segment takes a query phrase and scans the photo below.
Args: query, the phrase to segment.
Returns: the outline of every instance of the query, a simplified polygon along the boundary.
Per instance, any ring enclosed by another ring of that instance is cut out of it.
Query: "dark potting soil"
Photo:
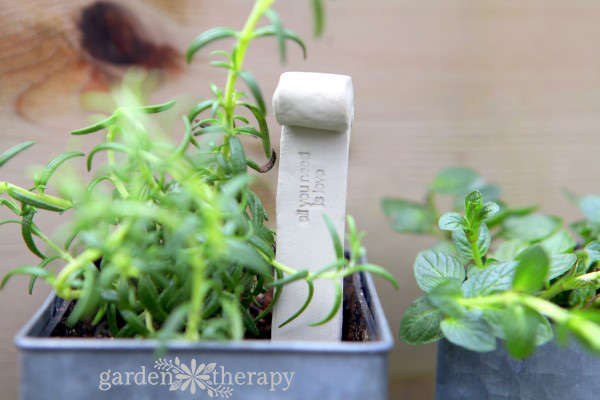
[[[370,341],[369,332],[374,332],[374,322],[370,307],[364,294],[365,288],[362,284],[362,280],[355,275],[344,278],[343,321],[342,341]],[[70,302],[56,326],[51,332],[49,336],[54,337],[104,338],[112,338],[107,322],[103,321],[94,327],[89,320],[80,321],[72,327],[67,324],[67,319],[74,306],[75,302]],[[260,333],[258,337],[252,336],[247,334],[246,339],[258,340],[270,340],[272,315],[270,314],[256,323]],[[261,306],[252,303],[249,310],[251,315],[256,316],[272,301],[272,290],[256,298]],[[118,317],[117,324],[120,326],[124,325],[124,321]],[[361,290],[357,290],[357,286],[361,286]]]

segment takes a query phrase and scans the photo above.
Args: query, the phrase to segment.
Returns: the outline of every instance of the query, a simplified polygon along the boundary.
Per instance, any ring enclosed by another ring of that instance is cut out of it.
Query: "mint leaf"
[[[504,315],[502,322],[502,327],[506,342],[506,348],[513,357],[518,358],[523,358],[528,356],[535,350],[539,323],[543,317],[535,311],[521,305],[515,305],[506,309]]]
[[[562,229],[557,232],[551,236],[543,240],[540,244],[549,255],[554,255],[561,254],[573,251],[573,250],[577,244],[575,240],[565,229]]]
[[[535,246],[522,253],[519,257],[519,262],[516,268],[512,286],[514,290],[532,293],[541,289],[547,279],[549,270],[549,260],[547,255],[541,246]]]
[[[483,317],[487,323],[491,326],[494,331],[495,336],[503,340],[507,339],[506,338],[503,328],[503,323],[506,319],[507,309],[490,308],[483,310]],[[548,342],[553,339],[553,331],[549,322],[545,317],[541,317],[536,323],[536,334],[535,345],[540,346]]]
[[[577,307],[587,305],[596,295],[596,288],[584,288],[576,289],[572,290],[569,296],[569,305],[572,307]]]
[[[479,214],[479,218],[482,222],[491,217],[492,217],[498,213],[500,209],[499,205],[497,203],[490,201],[486,201],[483,205]]]
[[[528,242],[517,239],[513,239],[501,243],[496,249],[492,257],[500,261],[511,261],[515,259],[522,251],[528,248],[529,244]]]
[[[445,314],[457,318],[463,318],[469,313],[465,307],[460,304],[457,300],[462,298],[461,283],[455,279],[447,279],[446,281],[432,289],[427,298],[431,305]]]
[[[450,317],[443,320],[440,325],[442,331],[445,337],[452,343],[473,351],[484,352],[493,351],[496,347],[496,339],[492,329],[483,319],[458,319]]]
[[[440,171],[435,177],[431,189],[434,192],[449,195],[460,195],[483,186],[485,183],[484,179],[476,172],[466,167],[449,167]]]
[[[587,196],[580,199],[579,204],[581,210],[585,217],[590,221],[596,223],[600,223],[600,196]]]
[[[478,191],[474,191],[465,196],[465,216],[469,223],[470,227],[476,227],[480,221],[479,216],[483,206],[482,194]]]
[[[400,199],[392,199],[388,198],[383,200],[382,205],[384,212],[387,216],[395,230],[400,233],[430,233],[434,220],[433,213],[426,207],[417,203]]]
[[[473,297],[489,295],[496,292],[509,290],[511,288],[517,262],[513,261],[494,264],[485,267],[484,269],[474,268],[469,269],[468,279],[462,284],[462,290],[465,297]]]
[[[440,284],[445,278],[454,278],[462,282],[465,277],[465,272],[462,264],[459,259],[445,252],[434,250],[425,250],[417,255],[414,265],[414,271],[416,279],[418,285],[424,292],[428,292],[436,286]]]
[[[560,218],[544,215],[534,214],[520,217],[511,217],[505,220],[503,224],[505,237],[509,239],[519,239],[529,241],[536,241],[544,239],[555,233],[560,227],[562,223]]]
[[[459,255],[464,259],[473,259],[472,247],[464,231],[465,230],[457,230],[452,232],[452,238]],[[479,231],[477,244],[481,257],[485,256],[485,255],[489,249],[491,241],[491,236],[489,230],[486,225],[482,223],[479,228]]]
[[[421,297],[416,299],[406,311],[401,321],[399,335],[402,340],[408,344],[413,345],[420,345],[435,342],[443,337],[440,327],[440,323],[442,319],[442,315],[440,311],[432,307],[425,297]]]
[[[585,248],[585,252],[588,254],[589,258],[593,261],[599,261],[600,259],[600,241],[595,240],[587,244]]]
[[[573,267],[577,261],[577,256],[574,254],[561,254],[555,256],[550,259],[550,263],[548,275],[547,280],[551,280],[562,275]]]
[[[467,222],[464,217],[459,214],[455,212],[448,212],[443,214],[439,220],[439,227],[441,230],[452,231],[459,230],[463,229],[467,227]]]

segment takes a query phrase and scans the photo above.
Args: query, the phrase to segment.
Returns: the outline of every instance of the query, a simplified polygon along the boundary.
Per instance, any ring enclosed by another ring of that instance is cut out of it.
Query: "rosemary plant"
[[[89,181],[56,178],[56,194],[48,194],[49,182],[59,167],[69,159],[86,156],[79,152],[66,152],[51,160],[35,178],[31,190],[0,181],[0,202],[16,216],[2,223],[20,223],[25,244],[40,260],[39,264],[17,268],[5,276],[2,286],[15,274],[31,275],[29,292],[37,280],[45,280],[61,298],[76,301],[68,317],[69,325],[85,320],[95,325],[105,323],[113,337],[143,337],[203,339],[240,339],[247,335],[258,336],[257,322],[268,316],[282,289],[290,281],[304,280],[311,290],[305,305],[287,321],[298,316],[312,300],[314,279],[338,279],[358,271],[370,271],[384,276],[395,284],[393,277],[382,268],[361,262],[364,252],[352,218],[348,217],[350,257],[345,259],[341,240],[327,220],[338,259],[315,274],[296,266],[286,266],[274,261],[275,234],[264,223],[269,219],[260,199],[250,188],[248,168],[266,173],[275,162],[275,153],[271,147],[264,100],[255,78],[243,66],[249,45],[255,39],[271,36],[276,37],[281,58],[285,60],[288,40],[297,43],[306,54],[305,45],[296,34],[286,29],[271,6],[275,0],[257,0],[243,29],[215,28],[197,36],[187,51],[188,62],[207,44],[226,38],[234,39],[233,50],[212,52],[226,61],[212,61],[213,65],[228,71],[224,89],[210,85],[214,98],[200,102],[182,118],[183,136],[179,144],[174,144],[157,130],[148,114],[167,112],[176,102],[145,106],[137,85],[125,84],[117,94],[119,106],[112,115],[88,127],[70,132],[74,135],[103,134],[105,140],[86,155],[88,171],[103,156],[103,163],[95,168],[95,176]],[[36,214],[43,211],[68,214],[67,237],[60,241],[43,233],[34,221]],[[246,157],[240,138],[244,134],[261,140],[267,162],[264,166]],[[0,155],[0,167],[34,143],[25,142]],[[321,1],[313,0],[317,34],[322,31],[323,13]],[[244,81],[255,99],[252,103],[237,89],[238,77]],[[325,323],[341,305],[341,291],[329,317],[315,324]],[[199,142],[196,138],[210,134],[219,140]],[[269,26],[257,27],[264,15],[270,22]],[[255,119],[256,125],[251,124],[240,109]],[[265,295],[272,287],[274,291],[271,301]],[[39,242],[45,243],[47,250],[40,250]]]
[[[385,198],[383,206],[395,229],[401,232],[433,235],[440,240],[433,248],[419,253],[414,264],[415,280],[425,295],[413,302],[404,315],[400,329],[400,338],[412,345],[434,342],[444,337],[453,343],[474,351],[493,351],[497,345],[497,338],[504,340],[507,348],[514,357],[521,358],[530,355],[536,347],[552,340],[555,332],[561,341],[572,335],[596,353],[600,351],[600,268],[598,264],[600,257],[600,196],[570,197],[581,209],[586,218],[571,224],[571,230],[579,236],[578,240],[563,226],[562,218],[535,213],[536,207],[512,208],[500,199],[499,186],[487,184],[481,176],[470,169],[456,167],[442,170],[435,178],[424,203]],[[451,196],[455,210],[440,215],[435,202],[439,195]]]

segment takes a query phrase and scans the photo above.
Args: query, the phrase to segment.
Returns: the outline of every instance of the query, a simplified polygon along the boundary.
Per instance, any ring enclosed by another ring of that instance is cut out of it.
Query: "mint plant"
[[[419,253],[413,266],[417,284],[425,294],[413,302],[405,313],[400,326],[400,339],[411,345],[431,343],[444,337],[451,342],[470,350],[484,352],[496,349],[498,339],[504,340],[507,349],[516,359],[528,356],[538,347],[553,339],[554,331],[562,342],[572,335],[594,352],[600,352],[600,268],[598,264],[600,253],[600,196],[591,196],[580,198],[570,194],[571,199],[580,206],[585,218],[570,225],[578,240],[563,225],[562,218],[536,213],[536,207],[512,208],[500,199],[499,186],[487,184],[479,174],[467,168],[453,167],[442,170],[435,178],[423,203],[392,199],[383,200],[383,208],[396,230],[404,233],[431,234],[440,240],[432,248]],[[440,196],[450,197],[455,210],[440,215],[436,203]]]
[[[188,48],[188,62],[208,44],[223,38],[234,38],[233,50],[211,53],[225,59],[212,64],[227,71],[225,88],[210,85],[214,98],[201,101],[182,117],[183,137],[178,145],[164,135],[148,114],[169,112],[175,101],[150,106],[144,105],[139,75],[131,72],[115,95],[119,106],[112,115],[88,127],[72,131],[73,135],[103,134],[104,141],[88,153],[68,152],[55,157],[35,176],[32,188],[23,188],[8,182],[0,182],[0,203],[14,214],[14,218],[1,222],[20,224],[24,243],[40,260],[38,264],[14,269],[4,277],[1,287],[14,275],[30,275],[29,292],[39,279],[53,287],[58,297],[75,301],[67,322],[72,325],[80,321],[107,325],[110,336],[203,339],[240,339],[261,334],[256,324],[268,315],[285,285],[296,280],[304,280],[310,289],[305,305],[285,323],[298,316],[312,300],[315,279],[338,279],[359,271],[368,271],[382,275],[395,282],[389,273],[380,267],[362,263],[364,251],[352,218],[348,217],[350,256],[345,258],[341,240],[327,220],[338,259],[315,274],[298,267],[287,266],[275,261],[275,234],[265,224],[269,217],[258,195],[251,190],[249,168],[263,173],[271,169],[275,161],[266,120],[266,106],[256,80],[243,66],[249,44],[255,39],[271,36],[276,37],[281,58],[285,60],[288,40],[297,43],[305,54],[305,44],[292,32],[286,29],[271,6],[275,0],[257,0],[243,29],[216,28],[199,35]],[[53,212],[68,215],[63,236],[49,236],[34,221],[38,212]],[[71,174],[54,175],[68,161],[85,155],[88,171],[97,166],[91,179]],[[266,162],[263,166],[247,157],[240,136],[257,137],[262,143]],[[27,141],[0,154],[0,167],[33,144]],[[317,34],[322,31],[323,15],[321,1],[313,0]],[[340,289],[330,315],[315,325],[327,322],[343,302]],[[243,80],[253,96],[253,103],[237,87],[238,77]],[[271,25],[257,27],[265,15]],[[248,115],[257,122],[250,124]]]

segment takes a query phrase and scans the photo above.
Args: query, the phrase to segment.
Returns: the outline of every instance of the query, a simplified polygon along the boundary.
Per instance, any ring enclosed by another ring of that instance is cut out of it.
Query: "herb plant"
[[[188,62],[206,45],[220,39],[231,38],[235,41],[231,52],[217,51],[212,54],[225,60],[211,63],[227,71],[226,88],[210,87],[215,97],[200,102],[182,118],[183,136],[179,144],[171,143],[148,115],[168,111],[176,102],[144,106],[138,75],[132,73],[116,96],[119,106],[112,115],[86,128],[72,131],[72,135],[104,134],[104,141],[86,155],[87,170],[104,158],[90,181],[69,174],[52,179],[55,194],[49,194],[51,180],[60,166],[71,159],[85,155],[79,152],[64,153],[51,160],[35,177],[32,188],[23,188],[8,182],[0,182],[0,203],[15,215],[2,223],[20,223],[24,243],[40,260],[39,264],[17,268],[5,276],[2,286],[15,274],[30,275],[30,293],[37,279],[43,280],[53,288],[58,296],[75,302],[67,322],[72,325],[82,321],[106,325],[111,336],[204,339],[242,339],[245,335],[259,336],[257,323],[268,316],[285,284],[303,279],[310,288],[306,303],[288,322],[298,316],[312,299],[314,279],[337,280],[358,271],[370,271],[394,279],[382,268],[361,262],[364,252],[352,218],[348,218],[350,257],[345,259],[341,240],[327,220],[338,259],[315,274],[280,264],[274,260],[275,234],[264,224],[268,217],[260,198],[251,190],[248,168],[265,173],[274,165],[275,153],[271,147],[264,100],[256,80],[243,66],[249,44],[255,39],[268,36],[276,37],[281,58],[285,61],[287,41],[295,42],[306,52],[303,42],[292,32],[284,28],[277,14],[270,8],[274,0],[257,0],[243,29],[215,28],[197,37],[187,51]],[[34,222],[38,211],[69,214],[63,237],[49,237]],[[263,166],[247,157],[240,136],[260,138],[267,162]],[[0,154],[0,167],[34,143],[26,142]],[[322,31],[323,17],[321,1],[313,0],[317,34]],[[237,87],[238,77],[244,80],[255,101],[251,103]],[[343,302],[340,290],[330,315],[318,324],[327,322]],[[264,15],[271,25],[256,27]],[[253,126],[242,111],[257,121]],[[267,295],[273,287],[272,300]],[[39,249],[42,242],[48,249]]]
[[[434,342],[443,337],[455,344],[474,351],[486,352],[496,349],[498,339],[504,340],[507,349],[516,359],[528,356],[539,346],[553,339],[554,331],[562,342],[571,334],[593,351],[600,352],[600,266],[600,196],[570,197],[581,208],[584,218],[570,225],[577,238],[565,227],[559,217],[536,213],[536,207],[512,208],[500,199],[499,186],[487,184],[479,174],[467,168],[453,167],[442,170],[435,178],[423,203],[392,199],[383,200],[383,208],[396,230],[404,233],[427,234],[437,237],[440,241],[432,248],[419,253],[413,266],[417,284],[425,294],[413,302],[405,313],[401,323],[400,336],[406,343],[414,345]],[[449,197],[456,210],[439,215],[436,203],[440,195]]]

